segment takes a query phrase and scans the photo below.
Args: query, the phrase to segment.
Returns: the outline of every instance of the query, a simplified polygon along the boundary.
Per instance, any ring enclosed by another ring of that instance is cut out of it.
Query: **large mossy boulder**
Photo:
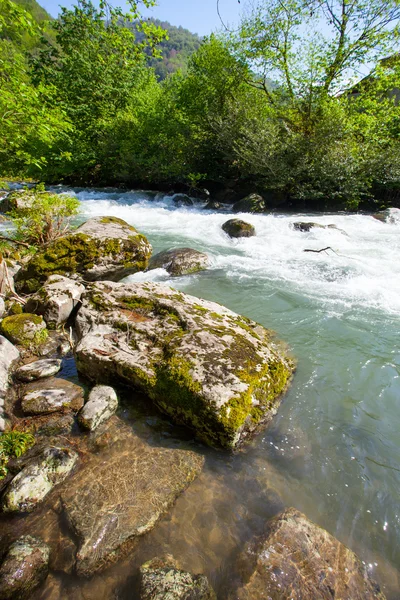
[[[249,544],[241,558],[239,567],[246,582],[239,590],[235,590],[229,598],[231,600],[259,600],[267,598],[274,600],[309,600],[313,599],[324,600],[331,600],[335,598],[342,600],[385,600],[385,596],[380,590],[378,585],[369,578],[366,567],[356,555],[326,531],[308,520],[306,516],[293,508],[289,508],[270,521],[265,534],[255,541]]]
[[[258,194],[253,193],[240,200],[235,202],[232,209],[234,213],[262,213],[266,211],[267,207],[264,198]]]
[[[34,314],[24,313],[5,317],[0,324],[0,330],[2,334],[14,344],[31,350],[35,350],[46,342],[48,335],[46,324],[42,317]]]
[[[171,276],[178,276],[190,274],[206,269],[209,265],[209,258],[205,253],[189,248],[176,248],[164,251],[163,251],[153,256],[149,262],[149,269],[164,268]]]
[[[270,331],[218,304],[180,293],[164,285],[152,283],[126,284],[107,282],[98,282],[91,285],[82,298],[82,305],[76,320],[79,342],[76,348],[76,359],[78,371],[96,383],[124,383],[139,389],[153,399],[157,406],[176,422],[192,427],[199,437],[211,445],[234,449],[270,419],[277,411],[280,397],[285,390],[293,370],[293,364],[280,344],[274,340]]]
[[[20,538],[13,543],[8,549],[0,568],[0,600],[21,600],[31,598],[33,592],[44,580],[47,576],[49,568],[49,564],[50,548],[41,540],[28,535]]]
[[[87,281],[107,280],[118,281],[126,276],[146,269],[152,248],[146,237],[140,233],[133,227],[121,219],[114,217],[97,217],[89,220],[78,228],[74,233],[60,238],[41,252],[37,253],[16,275],[16,287],[20,292],[27,293],[37,292],[50,275],[57,274],[75,278],[81,278]]]

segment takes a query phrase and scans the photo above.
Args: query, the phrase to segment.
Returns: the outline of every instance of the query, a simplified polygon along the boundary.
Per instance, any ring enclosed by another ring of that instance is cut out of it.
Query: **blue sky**
[[[202,35],[206,35],[222,27],[217,11],[217,0],[158,0],[157,6],[149,10],[143,11],[144,15],[166,20],[172,24],[178,26],[180,25],[195,33]],[[246,4],[246,0],[241,0],[240,4],[238,0],[219,0],[220,13],[224,23],[228,25],[232,28],[237,24],[239,17],[241,11]],[[38,0],[39,4],[43,6],[52,16],[56,17],[59,12],[59,6],[70,7],[76,3],[74,0]],[[124,0],[112,0],[113,6],[120,6],[124,7]]]

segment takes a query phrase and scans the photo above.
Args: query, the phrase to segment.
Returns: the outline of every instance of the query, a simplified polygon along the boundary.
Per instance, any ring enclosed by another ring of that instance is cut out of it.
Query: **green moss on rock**
[[[9,316],[2,320],[0,324],[0,330],[3,335],[13,343],[28,348],[34,349],[45,343],[48,337],[48,331],[45,323],[42,317],[32,314],[18,314],[16,315]]]

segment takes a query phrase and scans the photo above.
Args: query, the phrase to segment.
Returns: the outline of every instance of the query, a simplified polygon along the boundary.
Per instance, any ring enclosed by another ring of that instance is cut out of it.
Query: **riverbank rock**
[[[102,435],[108,442],[107,448],[98,455],[91,455],[83,467],[68,483],[68,489],[62,492],[61,496],[67,519],[80,542],[76,558],[76,568],[78,575],[87,576],[116,560],[120,554],[153,528],[158,520],[173,504],[178,496],[195,478],[203,467],[204,457],[192,451],[175,447],[164,447],[151,445],[134,433],[131,428],[120,421],[117,417],[113,417],[108,424],[108,428]]]
[[[294,367],[280,343],[274,341],[270,331],[218,304],[180,293],[167,286],[153,283],[121,284],[109,282],[98,282],[91,285],[81,299],[83,303],[76,320],[79,342],[76,348],[77,369],[92,381],[103,383],[120,382],[138,388],[154,400],[158,407],[176,422],[192,427],[199,437],[211,445],[234,448],[272,418],[278,408],[280,396],[285,390]]]
[[[34,197],[32,193],[28,190],[23,189],[10,192],[3,198],[0,201],[0,213],[4,213],[9,212],[13,210],[21,210],[31,208],[34,201]]]
[[[4,410],[5,399],[9,385],[9,376],[11,367],[14,361],[18,360],[20,356],[19,350],[7,339],[0,335],[0,432],[5,430],[6,422],[6,416]]]
[[[263,197],[258,194],[253,193],[238,201],[233,204],[232,211],[235,213],[262,213],[266,211],[267,207]]]
[[[142,565],[140,569],[140,600],[164,600],[170,598],[174,600],[216,600],[216,596],[205,575],[194,575],[188,572],[179,569],[179,566],[172,556],[168,555],[161,558],[156,558]]]
[[[254,226],[242,220],[238,219],[231,219],[227,221],[222,225],[223,231],[232,238],[251,237],[256,235]]]
[[[84,401],[84,395],[83,388],[67,380],[54,378],[50,378],[45,381],[38,381],[25,386],[21,402],[21,408],[25,414],[36,415],[40,415],[49,414],[55,412],[68,410],[77,411],[82,408]]]
[[[8,486],[2,500],[2,509],[4,513],[19,512],[32,512],[44,499],[52,489],[66,479],[76,464],[78,459],[78,455],[75,451],[65,448],[49,448],[44,451],[43,454],[33,460],[17,474]]]
[[[19,291],[25,293],[37,292],[50,275],[55,274],[63,275],[67,277],[82,278],[87,281],[106,280],[117,281],[133,273],[146,269],[152,248],[146,237],[141,234],[133,227],[121,219],[114,217],[97,217],[89,220],[78,228],[74,233],[60,238],[43,251],[38,253],[16,275],[16,286]]]
[[[391,224],[395,224],[400,223],[400,209],[392,207],[387,209],[383,211],[381,211],[373,215],[372,216],[379,221]]]
[[[194,204],[193,200],[186,194],[180,193],[178,193],[173,196],[172,200],[175,205],[179,207],[184,206],[193,206]]]
[[[47,341],[48,333],[46,324],[42,317],[37,315],[24,313],[10,316],[3,319],[0,324],[0,330],[2,334],[14,344],[29,349],[35,350]]]
[[[21,367],[15,372],[15,376],[18,380],[26,383],[53,376],[61,370],[61,359],[43,359],[25,365]]]
[[[249,570],[247,583],[231,596],[231,600],[255,600],[267,598],[274,600],[308,600],[312,599],[329,600],[336,598],[343,600],[385,600],[385,596],[380,591],[378,586],[369,578],[365,567],[356,555],[327,532],[310,521],[301,513],[293,508],[289,508],[269,522],[266,534],[261,540],[247,547],[247,557],[252,565]]]
[[[118,399],[115,391],[111,386],[96,385],[91,391],[89,395],[88,401],[84,406],[80,412],[78,418],[79,423],[82,427],[91,431],[95,430],[98,426],[106,421],[117,411],[118,405]]]
[[[33,296],[29,298],[25,306],[25,311],[34,313],[42,316],[50,329],[55,329],[66,322],[80,302],[80,298],[85,289],[83,285],[75,281],[59,275],[51,275],[40,290]]]
[[[175,276],[186,275],[207,269],[209,265],[209,258],[205,253],[189,248],[176,248],[160,252],[150,259],[148,269],[164,268],[170,275]]]
[[[28,535],[20,538],[10,546],[0,567],[0,600],[12,600],[16,599],[21,600],[30,598],[32,593],[47,577],[50,552],[49,547],[41,540]]]

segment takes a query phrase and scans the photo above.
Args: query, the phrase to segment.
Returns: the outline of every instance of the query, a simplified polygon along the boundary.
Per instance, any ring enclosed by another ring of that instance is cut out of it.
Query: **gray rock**
[[[33,460],[17,474],[8,486],[2,499],[2,509],[4,513],[17,512],[32,512],[45,498],[52,489],[66,479],[74,467],[78,459],[78,455],[75,451],[65,448],[49,448],[44,451],[43,454]]]
[[[28,299],[24,311],[42,315],[49,328],[54,329],[66,322],[77,305],[79,304],[80,298],[85,289],[83,285],[75,281],[59,275],[51,275],[37,294]]]
[[[165,251],[163,251],[155,255],[150,259],[148,269],[164,268],[171,276],[177,276],[189,274],[207,269],[209,265],[209,258],[205,253],[189,248],[176,248]]]
[[[49,414],[55,412],[69,410],[77,411],[83,406],[84,398],[83,388],[69,381],[62,379],[51,378],[44,381],[38,381],[25,386],[21,403],[22,410],[25,414],[38,415]]]
[[[3,296],[7,296],[11,292],[15,292],[14,279],[12,273],[11,273],[6,261],[0,256],[0,292]],[[3,314],[4,312],[4,305],[3,307]]]
[[[6,309],[5,307],[5,303],[3,298],[0,298],[0,319],[2,318],[4,314]]]
[[[182,206],[193,206],[194,204],[193,200],[186,194],[180,193],[176,193],[178,194],[174,194],[172,200],[175,205],[179,207]]]
[[[144,564],[140,569],[140,600],[216,600],[216,596],[205,575],[195,575],[180,569],[178,564],[172,557],[168,555],[161,558],[156,558]]]
[[[336,598],[343,600],[384,600],[385,596],[368,576],[366,568],[355,554],[327,532],[310,521],[297,510],[289,508],[268,523],[266,534],[254,543],[249,544],[242,559],[247,582],[230,596],[231,600],[260,600],[268,597],[274,600],[308,600],[312,599],[329,600]]]
[[[0,431],[4,431],[6,425],[6,421],[4,409],[4,405],[7,392],[9,385],[9,378],[11,366],[20,356],[18,349],[8,340],[4,337],[0,335]]]
[[[223,231],[232,238],[251,237],[256,235],[254,226],[242,220],[238,219],[231,219],[227,221],[222,225]]]
[[[41,540],[28,535],[22,537],[17,540],[10,546],[0,567],[0,600],[8,600],[30,598],[32,593],[47,577],[50,551],[49,547]]]
[[[304,232],[308,232],[312,230],[310,229],[317,228],[324,228],[324,226],[320,224],[313,222],[294,222],[292,225],[294,230]]]
[[[146,237],[138,233],[136,229],[121,219],[114,217],[97,217],[89,220],[78,228],[74,233],[58,239],[43,251],[36,254],[17,274],[15,280],[17,289],[23,293],[37,292],[50,275],[58,274],[77,279],[81,278],[87,281],[106,280],[117,281],[135,272],[145,270],[152,248]]]
[[[92,431],[96,429],[101,424],[109,419],[116,411],[118,407],[118,399],[114,389],[109,386],[98,385],[91,390],[88,401],[81,410],[78,417],[78,420],[81,426]]]
[[[294,366],[281,345],[274,340],[270,331],[218,304],[181,293],[167,286],[153,283],[121,284],[108,282],[98,282],[91,285],[81,299],[83,304],[78,314],[76,323],[79,342],[76,348],[77,370],[96,383],[123,383],[138,388],[154,400],[158,407],[176,421],[193,427],[198,435],[209,444],[231,448],[237,446],[276,414],[281,394],[286,388]]]
[[[263,197],[258,194],[253,193],[240,200],[233,205],[232,210],[235,213],[245,212],[250,213],[262,213],[266,211],[267,207]]]
[[[43,344],[47,340],[48,334],[46,324],[41,316],[23,313],[5,317],[0,323],[0,329],[2,334],[13,343],[28,349],[29,350],[35,350]]]
[[[43,359],[25,365],[19,368],[15,373],[16,378],[23,382],[29,382],[52,376],[59,372],[61,368],[61,359]]]
[[[99,454],[90,454],[82,468],[68,482],[68,489],[62,491],[61,497],[68,521],[81,543],[76,556],[77,562],[76,568],[78,575],[89,575],[118,559],[119,553],[124,550],[153,528],[158,520],[172,505],[178,496],[194,479],[201,471],[205,458],[194,452],[176,447],[166,447],[149,444],[133,432],[131,428],[120,421],[117,417],[112,417],[102,435],[107,441],[107,448]]]
[[[398,208],[392,207],[379,212],[373,215],[372,216],[379,221],[391,224],[395,224],[400,223],[400,209]]]
[[[30,190],[18,190],[8,193],[5,197],[0,200],[0,213],[8,212],[14,210],[22,210],[31,207],[34,200],[34,195],[28,191]]]

